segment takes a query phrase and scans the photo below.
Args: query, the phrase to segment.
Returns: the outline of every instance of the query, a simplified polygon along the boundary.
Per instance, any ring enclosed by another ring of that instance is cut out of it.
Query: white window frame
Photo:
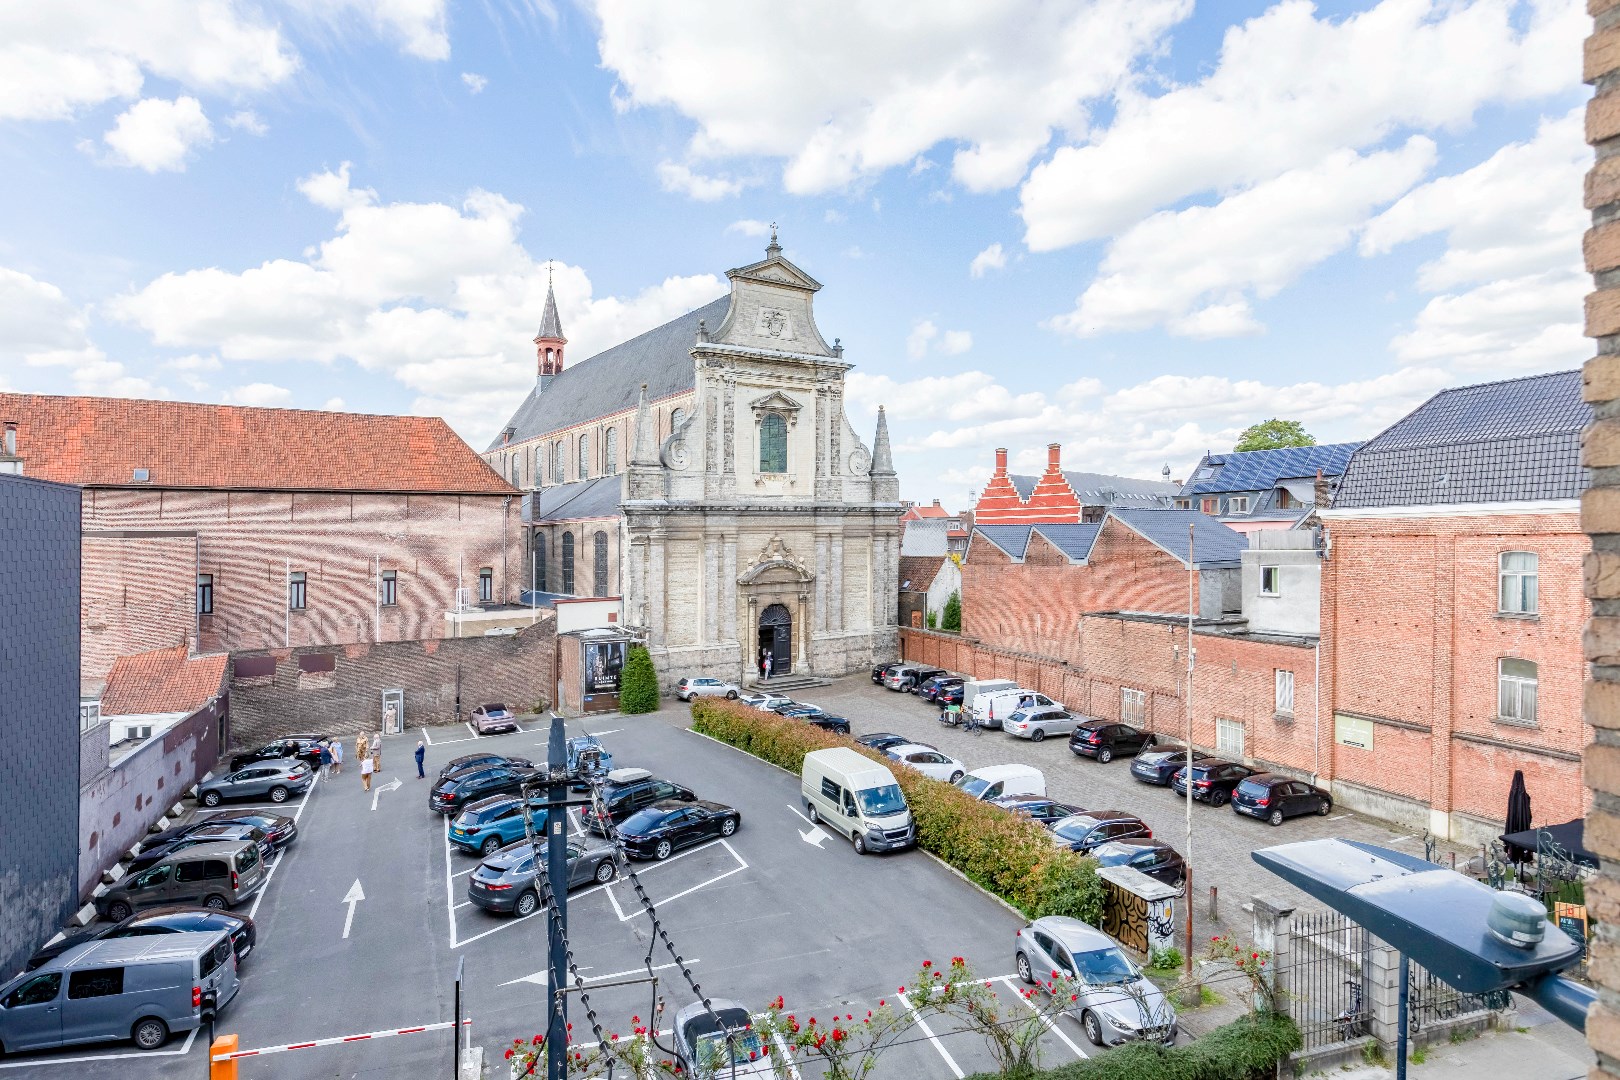
[[[1246,759],[1246,727],[1243,721],[1226,718],[1216,718],[1216,744],[1215,749],[1218,756],[1226,759],[1240,762]]]
[[[1228,514],[1249,514],[1250,500],[1248,496],[1232,496],[1228,498]]]
[[[1145,691],[1128,687],[1121,687],[1120,722],[1147,731],[1147,696]]]
[[[1498,662],[1498,710],[1500,719],[1507,722],[1528,725],[1537,725],[1539,686],[1539,664],[1520,657],[1501,657]],[[1534,670],[1534,675],[1508,674],[1506,669],[1509,662],[1527,665]]]
[[[1498,560],[1498,610],[1500,614],[1531,615],[1539,614],[1539,558],[1538,553],[1518,550],[1500,552]],[[1509,569],[1507,563],[1512,556],[1526,556],[1530,561],[1530,568]]]
[[[1275,712],[1279,715],[1290,716],[1294,715],[1295,702],[1295,672],[1285,669],[1275,669],[1274,673],[1275,691]]]
[[[1281,595],[1280,564],[1262,564],[1260,568],[1260,588],[1259,592],[1261,596],[1275,597]],[[1271,580],[1271,585],[1268,589],[1267,583],[1268,575]]]

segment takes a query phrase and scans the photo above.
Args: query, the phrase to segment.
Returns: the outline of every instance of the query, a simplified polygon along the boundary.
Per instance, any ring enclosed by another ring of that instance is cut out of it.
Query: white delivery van
[[[965,713],[970,713],[976,701],[980,695],[996,691],[1016,689],[1018,685],[1015,681],[1004,679],[969,679],[964,682],[962,708]]]
[[[976,799],[982,801],[988,801],[1005,796],[1016,795],[1029,795],[1044,796],[1046,792],[1044,776],[1038,769],[1023,764],[1006,764],[981,768],[969,772],[956,781],[955,785]]]
[[[809,819],[835,834],[848,837],[858,854],[903,849],[916,843],[915,825],[904,797],[891,772],[882,765],[850,748],[832,748],[807,753],[802,767],[801,788]]]
[[[1019,710],[1037,707],[1063,707],[1059,704],[1040,692],[1014,686],[1009,689],[1000,689],[979,695],[972,707],[972,714],[975,721],[988,728],[1000,729],[1004,720]]]

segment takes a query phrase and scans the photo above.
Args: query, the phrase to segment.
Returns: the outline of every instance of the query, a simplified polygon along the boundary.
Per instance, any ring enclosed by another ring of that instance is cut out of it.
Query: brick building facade
[[[1110,508],[1133,509],[1170,509],[1178,485],[1169,482],[1169,466],[1165,467],[1162,481],[1148,481],[1105,474],[1062,470],[1060,443],[1047,446],[1047,466],[1039,477],[1010,473],[1007,448],[996,448],[994,473],[977,501],[972,514],[974,524],[1029,524],[1099,523]]]

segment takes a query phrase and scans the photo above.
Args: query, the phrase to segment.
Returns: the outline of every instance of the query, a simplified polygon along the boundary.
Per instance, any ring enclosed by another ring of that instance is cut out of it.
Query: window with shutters
[[[783,417],[776,413],[766,413],[760,421],[760,445],[759,468],[762,473],[787,473],[787,424]]]
[[[608,563],[608,538],[605,531],[596,531],[593,540],[594,550],[593,554],[594,572],[594,596],[605,597],[609,595]]]
[[[572,533],[564,533],[561,542],[561,576],[560,591],[566,595],[574,595],[574,569],[575,541]]]
[[[610,427],[605,431],[603,452],[604,456],[603,469],[604,475],[611,475],[616,474],[618,466],[618,427]]]

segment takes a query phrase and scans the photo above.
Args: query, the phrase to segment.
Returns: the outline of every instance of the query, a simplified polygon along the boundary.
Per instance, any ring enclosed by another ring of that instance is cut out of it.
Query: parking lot
[[[299,816],[300,839],[275,862],[269,884],[247,908],[258,924],[258,948],[242,966],[242,991],[221,1016],[218,1031],[236,1033],[244,1050],[451,1021],[454,973],[464,957],[472,1042],[498,1057],[511,1040],[544,1030],[546,1001],[546,920],[494,916],[465,903],[466,878],[478,861],[450,847],[446,820],[427,808],[428,781],[416,779],[411,753],[422,731],[387,739],[373,792],[365,792],[354,764],[281,809]],[[733,837],[690,849],[664,863],[635,865],[660,919],[706,993],[757,1007],[780,994],[800,1016],[839,1011],[855,1015],[894,997],[923,960],[962,955],[1004,996],[1010,1009],[1026,1009],[1012,989],[1015,915],[921,852],[861,857],[802,818],[797,778],[687,730],[687,709],[673,703],[651,716],[569,725],[570,735],[594,730],[615,756],[615,767],[640,766],[741,811],[742,827]],[[649,951],[670,1016],[694,998],[623,876],[613,884],[578,890],[570,899],[571,944],[588,987],[644,975]],[[300,1049],[240,1062],[243,1078],[449,1074],[451,1032],[439,1031],[352,1044]],[[0,1062],[0,1078],[14,1068],[39,1076],[193,1077],[206,1074],[205,1034],[146,1054],[126,1045],[27,1055]],[[879,1076],[960,1075],[992,1065],[978,1038],[931,1023],[885,1054]],[[545,755],[544,729],[475,740],[464,728],[428,731],[427,769],[431,778],[445,761],[476,748],[536,758]],[[599,986],[590,997],[606,1031],[628,1032],[632,1015],[649,1016],[654,990],[639,984]],[[1075,1021],[1064,1019],[1045,1041],[1050,1064],[1093,1052]],[[576,995],[570,1010],[578,1033],[588,1029]],[[921,704],[894,696],[895,704],[916,711]]]

